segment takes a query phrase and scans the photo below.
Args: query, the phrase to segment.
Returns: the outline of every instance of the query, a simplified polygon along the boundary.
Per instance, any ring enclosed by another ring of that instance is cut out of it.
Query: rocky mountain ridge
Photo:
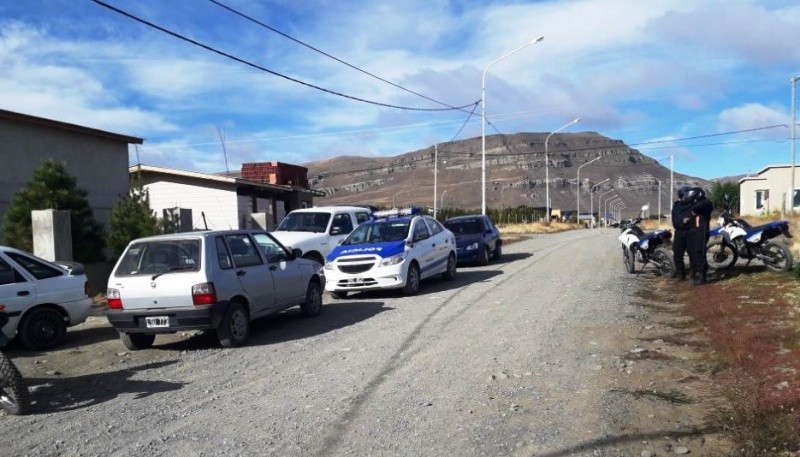
[[[434,187],[436,183],[437,207],[481,208],[481,170],[482,166],[481,137],[445,143],[392,157],[370,157],[344,156],[304,164],[308,169],[311,187],[326,192],[327,196],[316,200],[316,205],[353,204],[367,204],[389,206],[433,206]],[[643,205],[649,204],[650,214],[656,214],[660,200],[662,213],[669,213],[671,172],[668,167],[617,140],[605,137],[595,132],[553,134],[547,144],[551,206],[564,211],[574,211],[576,207],[576,191],[580,189],[581,213],[588,213],[592,205],[598,214],[597,198],[606,193],[604,200],[617,194],[627,207],[623,212],[623,218],[635,215]],[[545,207],[546,190],[545,141],[549,132],[486,136],[486,203],[489,208],[519,206]],[[709,189],[712,182],[674,172],[674,189],[684,185],[696,185]],[[592,204],[588,201],[591,188],[593,197]],[[580,166],[580,183],[577,179]]]

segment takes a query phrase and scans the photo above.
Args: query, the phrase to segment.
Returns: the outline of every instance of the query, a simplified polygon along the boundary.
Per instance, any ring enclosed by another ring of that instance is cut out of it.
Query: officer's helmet
[[[704,197],[705,193],[703,189],[699,187],[690,187],[685,189],[682,196],[681,195],[681,200],[685,202],[691,202]]]

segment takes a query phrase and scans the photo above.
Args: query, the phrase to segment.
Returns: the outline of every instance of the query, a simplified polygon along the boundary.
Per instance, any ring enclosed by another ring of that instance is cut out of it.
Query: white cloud
[[[764,131],[763,135],[781,138],[786,138],[790,121],[788,115],[778,108],[773,107],[769,107],[759,103],[749,103],[736,107],[727,109],[721,112],[718,117],[719,121],[719,130],[723,132],[736,131],[762,127],[779,124],[785,124],[787,128],[778,128]]]

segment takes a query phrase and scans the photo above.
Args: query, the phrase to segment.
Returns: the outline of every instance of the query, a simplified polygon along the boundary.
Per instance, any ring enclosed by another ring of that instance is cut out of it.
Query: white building
[[[186,231],[208,229],[241,229],[260,228],[271,230],[291,210],[313,206],[313,196],[325,196],[323,192],[298,186],[274,184],[246,180],[236,176],[202,173],[145,165],[137,165],[129,168],[132,182],[137,175],[141,176],[143,186],[149,193],[150,205],[158,217],[170,217],[177,223],[176,231]]]
[[[757,215],[775,212],[785,212],[793,209],[796,211],[800,210],[800,166],[795,166],[795,189],[790,193],[791,181],[791,165],[770,165],[761,170],[754,176],[749,176],[739,180],[740,188],[740,214],[745,215]]]

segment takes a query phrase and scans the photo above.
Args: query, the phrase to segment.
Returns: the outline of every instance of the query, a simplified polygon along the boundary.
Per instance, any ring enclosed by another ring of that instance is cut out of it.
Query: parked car
[[[128,349],[135,350],[151,347],[156,335],[192,329],[213,330],[224,348],[243,345],[249,336],[250,321],[299,305],[303,316],[310,317],[320,314],[325,279],[317,262],[301,258],[299,250],[290,251],[268,233],[248,230],[196,232],[155,236],[132,241],[119,259],[108,281],[108,310],[106,314],[111,325],[120,332],[121,340]]]
[[[2,331],[9,340],[17,336],[24,347],[35,350],[43,350],[53,348],[61,343],[65,335],[67,327],[79,324],[86,320],[92,303],[89,284],[82,265],[72,262],[61,265],[42,259],[27,252],[0,245],[0,303],[5,305],[10,319],[6,325],[2,327]]]
[[[279,241],[291,249],[300,249],[304,258],[315,260],[321,265],[325,263],[325,258],[336,245],[348,235],[361,223],[371,219],[371,210],[365,207],[331,206],[329,207],[318,207],[294,210],[287,214],[272,234]]]
[[[467,215],[447,219],[443,225],[454,234],[456,239],[458,263],[477,263],[483,265],[489,264],[490,259],[498,260],[502,256],[502,241],[499,231],[490,218],[484,215]]]
[[[362,223],[328,255],[324,270],[327,278],[326,289],[335,298],[345,298],[349,292],[385,289],[401,289],[405,294],[412,295],[418,292],[421,280],[441,274],[444,279],[453,280],[456,276],[456,248],[454,235],[434,219],[420,214],[418,209],[392,210],[374,213],[375,220]]]

